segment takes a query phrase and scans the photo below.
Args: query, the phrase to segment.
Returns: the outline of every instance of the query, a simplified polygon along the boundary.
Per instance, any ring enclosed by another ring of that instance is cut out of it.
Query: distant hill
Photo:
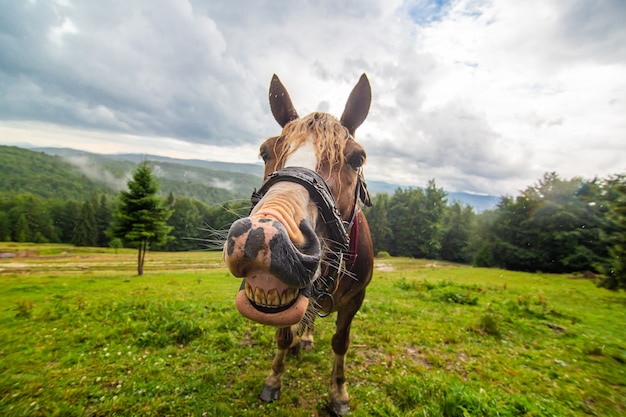
[[[176,196],[194,198],[211,205],[229,201],[247,199],[253,187],[258,187],[261,182],[261,176],[236,172],[228,172],[179,163],[172,159],[168,162],[169,158],[159,161],[147,155],[128,155],[121,157],[97,154],[69,149],[47,148],[34,148],[30,150],[14,147],[0,146],[0,192],[12,194],[28,192],[47,198],[76,199],[88,199],[96,192],[106,194],[115,194],[126,187],[126,183],[139,163],[145,159],[152,168],[161,185],[160,192],[164,196],[171,192]]]
[[[448,195],[448,202],[453,204],[456,200],[460,203],[472,206],[476,212],[481,212],[487,210],[495,209],[498,203],[501,199],[501,197],[494,196],[490,195],[484,195],[474,194],[459,192],[449,192]]]
[[[126,187],[126,181],[139,163],[145,159],[153,168],[160,181],[162,193],[166,194],[172,191],[175,195],[195,198],[210,204],[237,199],[247,199],[253,188],[258,188],[262,182],[263,168],[262,164],[247,164],[197,160],[185,160],[145,154],[97,154],[66,148],[31,148],[32,152],[57,157],[56,161],[61,161],[74,167],[74,175],[81,175],[111,192],[116,192]],[[448,192],[449,204],[455,201],[472,206],[478,212],[494,208],[500,199],[498,196],[473,194],[460,192]],[[383,192],[392,194],[399,188],[408,188],[397,184],[381,181],[367,180],[368,188],[373,195]]]
[[[0,192],[8,194],[29,193],[46,198],[73,199],[86,199],[95,192],[102,193],[110,192],[109,188],[104,185],[92,181],[68,162],[59,156],[53,156],[43,153],[10,146],[0,146]]]
[[[69,148],[37,147],[30,149],[42,152],[51,155],[70,157],[79,155],[106,158],[111,160],[128,161],[138,164],[145,159],[152,161],[166,162],[208,169],[215,171],[235,172],[249,174],[256,176],[260,178],[263,174],[263,164],[259,164],[231,163],[216,161],[179,159],[147,154],[96,154]]]

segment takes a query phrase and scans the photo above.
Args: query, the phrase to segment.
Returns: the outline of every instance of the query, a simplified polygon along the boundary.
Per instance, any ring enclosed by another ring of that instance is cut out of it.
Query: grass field
[[[148,253],[144,277],[136,277],[136,252],[127,250],[76,248],[69,246],[0,243],[0,253],[17,253],[17,257],[0,259],[0,416],[326,416],[333,318],[317,320],[315,349],[288,358],[283,395],[276,403],[264,404],[257,399],[274,352],[273,329],[252,323],[237,314],[233,301],[239,284],[222,265],[219,252]],[[353,416],[621,416],[626,414],[626,295],[596,288],[592,281],[579,277],[521,273],[402,258],[377,259],[375,275],[364,304],[353,323],[352,347],[348,353],[347,372]]]

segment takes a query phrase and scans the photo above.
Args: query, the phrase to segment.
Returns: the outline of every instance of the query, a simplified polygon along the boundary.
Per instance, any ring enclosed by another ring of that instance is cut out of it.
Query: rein
[[[284,181],[291,182],[301,185],[308,191],[311,198],[315,203],[321,217],[330,233],[329,240],[331,244],[331,252],[336,257],[328,263],[329,267],[324,275],[324,279],[315,280],[328,283],[326,288],[313,288],[315,299],[318,304],[325,299],[330,300],[331,307],[327,316],[334,305],[334,299],[332,295],[337,286],[337,278],[342,265],[347,262],[352,266],[356,262],[358,238],[358,226],[353,228],[359,209],[358,204],[361,200],[365,205],[372,206],[365,182],[360,174],[357,177],[357,184],[354,199],[354,204],[348,221],[343,220],[331,191],[324,179],[315,171],[302,167],[286,167],[269,174],[259,190],[254,190],[251,197],[252,210],[272,186],[277,183]]]

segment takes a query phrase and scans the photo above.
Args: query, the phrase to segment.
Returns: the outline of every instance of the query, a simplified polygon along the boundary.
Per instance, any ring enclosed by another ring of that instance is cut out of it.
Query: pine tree
[[[97,195],[94,195],[93,200],[93,205],[95,210],[96,230],[97,235],[96,244],[97,246],[104,247],[108,246],[109,238],[106,233],[106,232],[110,225],[112,217],[111,211],[108,202],[107,197],[103,194],[98,201]]]
[[[11,236],[9,222],[7,214],[3,212],[0,212],[0,241],[9,241],[11,240]]]
[[[26,242],[30,241],[31,237],[31,233],[27,218],[25,214],[20,214],[15,227],[14,234],[14,241],[19,242]]]
[[[165,205],[163,200],[156,195],[159,188],[158,184],[146,160],[133,172],[133,178],[127,182],[128,190],[120,192],[118,205],[113,214],[113,222],[111,230],[111,236],[123,239],[138,248],[138,275],[142,277],[146,251],[151,243],[158,245],[165,244],[170,238],[169,234],[172,228],[166,223],[172,213],[171,209]]]
[[[13,199],[13,206],[9,211],[9,218],[11,223],[14,224],[14,240],[26,242],[58,242],[59,240],[52,219],[49,204],[42,198],[29,193],[16,195]],[[25,217],[21,220],[26,226],[25,228],[23,224],[18,226],[21,216]],[[17,240],[19,234],[19,239],[25,240]]]
[[[97,229],[94,208],[90,201],[85,201],[81,209],[77,225],[72,238],[72,243],[78,246],[96,246],[97,238]]]
[[[60,241],[64,243],[71,243],[78,224],[79,216],[76,214],[80,213],[82,207],[79,201],[73,200],[68,200],[56,206],[54,217],[54,223],[60,238]]]

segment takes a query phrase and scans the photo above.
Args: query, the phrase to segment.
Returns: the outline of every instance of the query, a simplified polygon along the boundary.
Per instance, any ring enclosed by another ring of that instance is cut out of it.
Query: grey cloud
[[[504,181],[516,178],[520,172],[527,171],[527,165],[530,154],[529,150],[514,143],[507,144],[488,124],[484,117],[474,113],[463,105],[453,103],[435,111],[417,112],[408,123],[394,130],[389,140],[378,141],[369,137],[362,139],[368,150],[368,161],[383,164],[387,160],[403,160],[405,170],[412,164],[416,175],[433,176],[437,173],[437,178],[453,190],[480,192],[485,190],[484,180],[495,181]]]
[[[184,3],[164,2],[157,8],[150,8],[151,3],[79,3],[66,8],[59,6],[55,11],[46,3],[9,2],[13,9],[0,11],[1,15],[32,23],[32,31],[7,26],[0,42],[2,52],[0,78],[7,87],[1,90],[0,112],[5,119],[35,119],[69,125],[131,133],[178,137],[191,141],[210,143],[240,143],[252,140],[252,132],[259,124],[254,115],[259,113],[260,102],[249,98],[263,96],[249,91],[258,91],[234,58],[226,53],[226,42],[210,16],[195,15],[193,9]],[[62,25],[65,20],[71,21],[78,33],[61,33],[51,39],[50,32]]]
[[[272,119],[267,117],[266,86],[271,74],[290,62],[322,60],[326,54],[320,53],[318,42],[335,34],[318,26],[324,21],[330,30],[345,18],[357,24],[360,19],[379,14],[379,1],[340,5],[330,1],[304,2],[297,7],[288,7],[278,2],[246,2],[240,5],[230,2],[191,2],[170,0],[162,2],[156,8],[151,1],[125,2],[74,2],[67,6],[45,2],[11,2],[0,5],[4,35],[0,39],[0,79],[7,88],[0,88],[0,118],[7,120],[38,120],[64,125],[126,133],[174,137],[193,142],[217,144],[240,144],[252,142],[274,130]],[[328,75],[334,79],[343,76],[353,82],[354,75],[333,72]],[[355,56],[352,68],[364,66],[365,61]],[[65,32],[62,28],[68,21],[75,30]],[[26,22],[26,28],[11,22]]]
[[[606,63],[622,62],[626,57],[626,24],[626,3],[622,0],[579,0],[574,2],[565,2],[569,7],[565,8],[563,17],[558,31],[562,41],[568,47],[563,50],[564,55],[571,54],[577,57],[584,57]]]

